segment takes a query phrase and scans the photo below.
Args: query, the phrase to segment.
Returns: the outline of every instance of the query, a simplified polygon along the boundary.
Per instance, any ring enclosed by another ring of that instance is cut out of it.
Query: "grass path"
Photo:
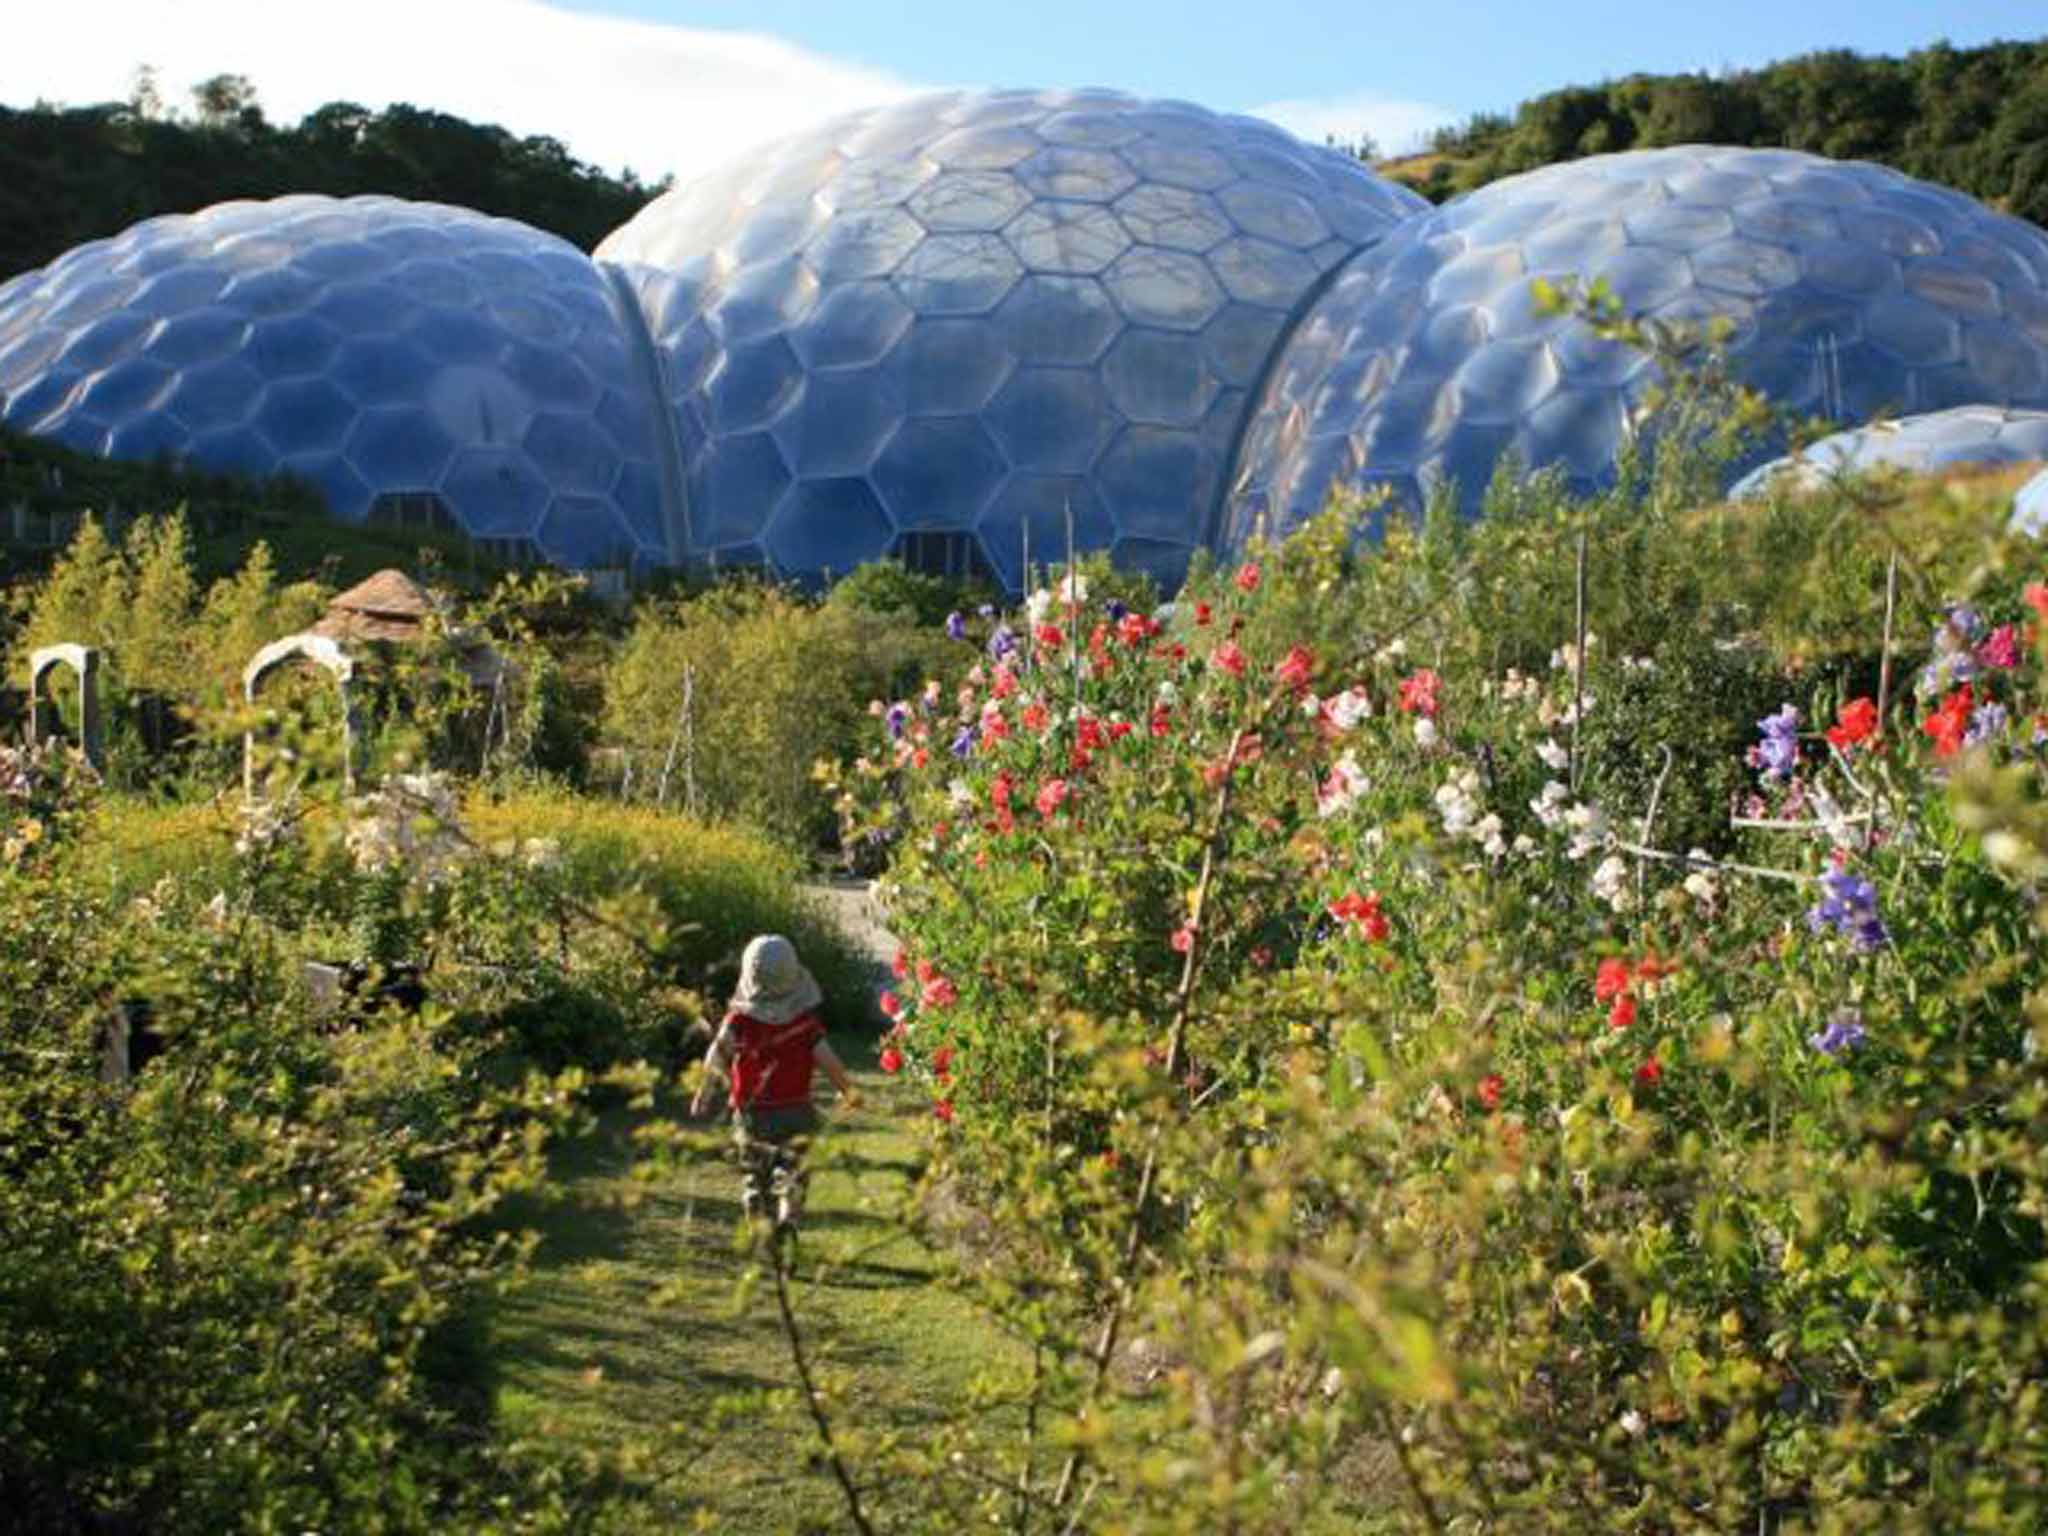
[[[746,1294],[741,1283],[751,1261],[738,1242],[738,1180],[721,1127],[697,1126],[674,1166],[649,1179],[635,1178],[632,1127],[651,1118],[679,1119],[671,1107],[650,1115],[611,1110],[595,1132],[556,1153],[557,1197],[509,1213],[543,1234],[531,1280],[496,1308],[492,1325],[493,1400],[500,1433],[564,1450],[614,1454],[630,1468],[628,1493],[637,1513],[606,1522],[604,1529],[708,1529],[767,1532],[845,1529],[839,1492],[819,1460],[766,1275]],[[815,1366],[838,1392],[837,1414],[864,1432],[904,1431],[972,1411],[969,1382],[1009,1353],[967,1305],[932,1280],[934,1258],[888,1220],[918,1172],[925,1104],[875,1068],[871,1041],[835,1041],[861,1087],[862,1108],[829,1114],[799,1251],[795,1303]]]

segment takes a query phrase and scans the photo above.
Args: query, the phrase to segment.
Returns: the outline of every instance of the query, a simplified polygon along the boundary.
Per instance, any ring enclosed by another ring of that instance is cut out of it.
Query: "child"
[[[843,1064],[829,1045],[817,1011],[822,1001],[820,989],[786,937],[770,934],[754,938],[743,953],[740,980],[706,1059],[706,1076],[692,1100],[691,1114],[702,1115],[709,1105],[714,1074],[728,1079],[735,1138],[743,1168],[743,1206],[750,1221],[765,1217],[773,1199],[776,1234],[793,1234],[802,1210],[805,1182],[802,1154],[819,1121],[810,1097],[813,1066],[822,1066],[845,1104],[857,1099]]]

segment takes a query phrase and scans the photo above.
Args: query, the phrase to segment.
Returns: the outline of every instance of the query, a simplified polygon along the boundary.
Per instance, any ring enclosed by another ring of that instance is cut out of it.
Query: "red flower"
[[[1286,656],[1275,668],[1277,681],[1297,692],[1303,692],[1308,688],[1314,664],[1313,654],[1306,646],[1296,645],[1289,650]]]
[[[1380,899],[1376,892],[1361,896],[1354,891],[1347,894],[1328,907],[1331,916],[1342,922],[1352,923],[1368,941],[1376,942],[1384,940],[1390,932],[1390,923],[1381,910]]]
[[[1076,733],[1078,746],[1091,751],[1100,750],[1105,744],[1105,738],[1101,721],[1091,716],[1083,716],[1076,722]]]
[[[1193,949],[1195,928],[1192,922],[1187,922],[1176,929],[1170,939],[1170,946],[1176,953],[1187,954]]]
[[[1150,734],[1157,739],[1169,735],[1171,718],[1168,709],[1163,705],[1155,705],[1149,718],[1148,727]]]
[[[1935,757],[1944,759],[1954,756],[1962,747],[1968,728],[1974,701],[1973,685],[1965,683],[1945,698],[1933,713],[1922,722],[1921,729],[1932,740]]]
[[[1196,623],[1198,627],[1204,627],[1210,624],[1213,618],[1213,610],[1207,602],[1197,601],[1195,605]],[[2043,608],[2044,617],[2048,617],[2048,608]]]
[[[1635,967],[1635,977],[1646,984],[1653,984],[1666,977],[1677,974],[1679,967],[1676,962],[1661,960],[1652,953],[1646,953]]]
[[[1008,771],[1002,771],[992,782],[990,788],[991,805],[999,810],[1009,808],[1015,783]]]
[[[951,1124],[954,1120],[954,1109],[950,1099],[943,1099],[933,1102],[933,1114],[938,1120]]]
[[[1041,787],[1036,797],[1036,807],[1041,817],[1048,819],[1054,816],[1058,808],[1069,796],[1069,786],[1064,779],[1054,778],[1046,781]]]
[[[1017,691],[1018,683],[1015,673],[1006,665],[998,665],[995,669],[991,686],[991,696],[998,700],[1008,697]]]
[[[1226,640],[1211,653],[1211,664],[1235,677],[1243,677],[1246,667],[1246,659],[1240,647],[1233,641]]]
[[[2041,583],[2028,583],[2023,592],[2023,599],[2043,620],[2048,620],[2048,586]]]
[[[1126,614],[1119,622],[1117,631],[1119,638],[1126,646],[1136,646],[1159,632],[1160,627],[1157,622],[1148,616],[1134,612]]]
[[[928,982],[922,989],[921,1000],[925,1007],[933,1009],[943,1008],[957,1001],[957,990],[949,979],[939,976]]]
[[[1653,1088],[1661,1082],[1662,1068],[1657,1058],[1653,1055],[1642,1063],[1635,1072],[1635,1079],[1638,1084],[1646,1088]]]
[[[902,1053],[893,1047],[886,1047],[879,1054],[878,1063],[882,1071],[892,1075],[898,1073],[903,1065]]]
[[[1133,729],[1131,722],[1124,720],[1111,721],[1108,727],[1108,734],[1111,740],[1120,740],[1129,735]]]
[[[1607,1002],[1626,991],[1630,983],[1631,973],[1629,965],[1625,960],[1611,957],[1601,961],[1596,969],[1595,988],[1596,1001]]]
[[[1260,584],[1262,575],[1260,567],[1256,563],[1247,562],[1239,568],[1234,577],[1234,584],[1245,593],[1255,592]]]
[[[1475,1090],[1475,1096],[1482,1107],[1489,1112],[1498,1110],[1505,1082],[1499,1074],[1488,1074],[1479,1081]]]
[[[880,1009],[885,1016],[893,1020],[900,1017],[902,1006],[900,998],[892,990],[882,992],[878,1000]]]
[[[1047,623],[1039,625],[1035,631],[1035,637],[1040,646],[1056,650],[1062,647],[1065,642],[1064,632],[1057,626]]]
[[[934,964],[926,959],[921,959],[916,962],[914,969],[917,979],[921,984],[928,984],[936,978],[938,973]]]
[[[1433,670],[1425,668],[1417,671],[1401,682],[1398,692],[1398,706],[1403,712],[1416,713],[1432,718],[1438,714],[1440,706],[1439,699],[1440,679]]]
[[[1841,706],[1836,724],[1825,729],[1825,738],[1837,751],[1846,752],[1851,748],[1868,740],[1876,734],[1878,722],[1875,703],[1869,697],[1859,697]]]
[[[921,770],[926,767],[929,759],[929,754],[927,749],[921,746],[914,749],[911,755],[911,762],[914,768]]]
[[[1609,1023],[1611,1028],[1618,1031],[1628,1028],[1635,1020],[1637,1015],[1637,1005],[1635,999],[1626,992],[1614,999],[1609,1015]]]
[[[1042,703],[1034,700],[1023,708],[1019,716],[1021,727],[1035,734],[1044,731],[1049,720],[1048,712]]]
[[[936,1078],[942,1082],[950,1080],[951,1073],[950,1069],[954,1054],[954,1048],[950,1045],[945,1045],[934,1052],[931,1061],[931,1067]]]
[[[983,713],[980,723],[981,736],[986,740],[999,742],[1009,737],[1010,729],[1000,710],[992,706]]]

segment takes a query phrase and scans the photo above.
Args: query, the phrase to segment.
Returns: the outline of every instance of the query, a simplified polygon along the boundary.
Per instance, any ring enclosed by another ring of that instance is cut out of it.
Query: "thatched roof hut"
[[[312,626],[311,632],[345,642],[373,641],[400,644],[417,644],[426,637],[429,619],[449,613],[447,601],[394,568],[379,571],[333,599],[323,617]],[[489,642],[451,630],[448,637],[456,648],[462,669],[478,687],[494,687],[505,663]]]

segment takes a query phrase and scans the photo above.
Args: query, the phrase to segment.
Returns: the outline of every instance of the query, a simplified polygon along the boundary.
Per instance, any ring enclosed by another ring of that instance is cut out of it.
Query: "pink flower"
[[[882,992],[878,1000],[880,1009],[885,1016],[893,1020],[900,1018],[903,1005],[899,997],[892,990]]]
[[[935,1009],[946,1007],[957,1001],[957,990],[949,979],[939,976],[927,983],[921,991],[921,1002],[926,1008]]]
[[[899,1072],[904,1064],[901,1052],[893,1047],[886,1047],[879,1053],[878,1064],[884,1073],[893,1075]]]
[[[1036,798],[1036,806],[1041,818],[1051,819],[1061,804],[1069,798],[1070,790],[1065,779],[1054,778],[1046,781],[1041,787]]]
[[[1278,681],[1296,692],[1303,692],[1308,688],[1314,664],[1313,654],[1306,646],[1294,645],[1288,652],[1286,656],[1275,668],[1275,674]]]
[[[910,963],[908,952],[899,948],[892,961],[891,966],[894,975],[900,979],[909,975]]]
[[[1255,592],[1260,584],[1262,576],[1261,569],[1256,563],[1247,562],[1239,568],[1234,577],[1234,584],[1245,593]]]
[[[1489,1074],[1480,1080],[1475,1089],[1475,1096],[1482,1107],[1490,1112],[1498,1109],[1504,1086],[1504,1079],[1498,1074]]]
[[[1432,669],[1419,670],[1401,682],[1398,693],[1398,706],[1403,712],[1420,714],[1432,719],[1438,714],[1440,706],[1439,697],[1440,679]]]
[[[1246,667],[1246,659],[1242,650],[1234,641],[1227,640],[1211,653],[1211,664],[1234,677],[1243,677]]]
[[[1978,649],[1978,658],[1986,665],[2001,669],[2010,669],[2017,665],[2019,659],[2017,637],[2014,626],[2008,623],[1996,627]]]
[[[1192,950],[1195,936],[1195,928],[1192,922],[1187,922],[1176,929],[1170,939],[1171,948],[1177,953],[1186,954]]]

